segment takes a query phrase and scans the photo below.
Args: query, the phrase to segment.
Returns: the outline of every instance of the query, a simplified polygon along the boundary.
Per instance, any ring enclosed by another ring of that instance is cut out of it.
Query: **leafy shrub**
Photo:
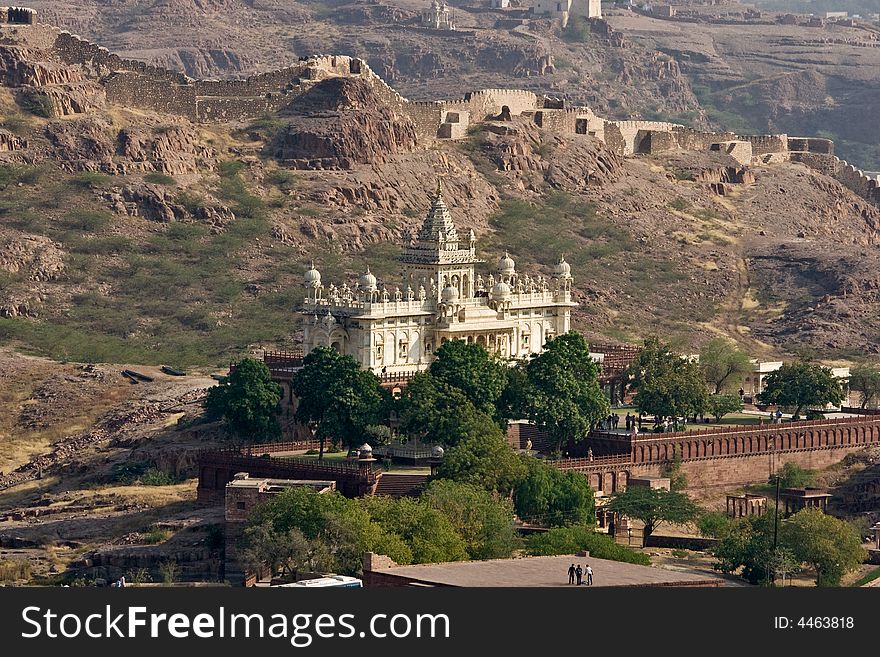
[[[44,93],[33,90],[29,90],[21,96],[19,103],[22,108],[33,115],[45,118],[53,118],[56,113],[55,103],[51,97]]]
[[[85,171],[75,174],[68,182],[73,186],[82,189],[91,189],[102,186],[110,181],[111,177],[97,172]]]
[[[144,542],[148,544],[153,545],[164,542],[170,538],[171,532],[166,529],[154,526],[148,530],[144,536]]]
[[[546,556],[566,554],[573,554],[582,550],[589,551],[590,556],[599,559],[605,559],[643,565],[650,565],[650,558],[645,554],[615,543],[613,539],[608,536],[594,532],[589,525],[574,525],[572,526],[552,529],[546,532],[533,534],[526,541],[526,552],[533,556]]]
[[[269,172],[266,176],[266,182],[279,188],[286,191],[294,187],[297,180],[296,175],[291,171],[284,169],[277,169]]]
[[[146,470],[141,478],[141,483],[146,486],[164,486],[176,484],[176,480],[172,476],[157,468],[153,467]]]
[[[69,212],[64,219],[64,223],[68,228],[79,230],[86,232],[96,232],[107,227],[112,219],[112,214],[102,210],[80,209]]]

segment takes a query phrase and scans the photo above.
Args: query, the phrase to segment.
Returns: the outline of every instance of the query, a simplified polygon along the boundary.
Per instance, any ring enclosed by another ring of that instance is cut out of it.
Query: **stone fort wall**
[[[597,117],[589,107],[572,107],[558,99],[550,99],[525,90],[487,89],[470,92],[460,99],[420,102],[409,101],[392,88],[362,60],[348,56],[324,55],[305,58],[291,66],[237,80],[194,80],[181,73],[138,61],[125,59],[81,37],[50,26],[32,24],[27,27],[38,40],[49,41],[52,51],[65,63],[78,65],[103,83],[109,102],[181,116],[195,122],[222,122],[248,120],[285,107],[320,80],[338,76],[355,76],[366,81],[388,106],[413,120],[419,138],[426,141],[446,136],[462,137],[468,124],[488,120],[503,114],[531,116],[543,129],[566,134],[589,134],[603,141],[615,154],[628,155],[681,149],[702,151],[712,149],[730,152],[730,142],[750,143],[753,162],[764,163],[793,159],[830,175],[870,202],[880,203],[877,181],[833,155],[833,143],[826,139],[780,135],[739,135],[729,132],[704,132],[671,122],[631,120],[617,121]],[[35,23],[37,14],[25,8],[0,9],[0,22]],[[449,122],[458,123],[458,129],[450,129]],[[717,146],[726,143],[724,150]]]
[[[681,460],[681,471],[687,476],[689,488],[732,487],[765,481],[788,461],[810,469],[824,468],[840,461],[849,453],[880,443],[880,416],[864,416],[840,420],[824,420],[776,425],[755,429],[746,427],[722,432],[686,432],[641,436],[632,441],[627,438],[621,446],[627,453],[587,459],[570,459],[553,462],[557,467],[582,472],[594,490],[609,493],[625,489],[630,476],[660,475],[678,455]]]

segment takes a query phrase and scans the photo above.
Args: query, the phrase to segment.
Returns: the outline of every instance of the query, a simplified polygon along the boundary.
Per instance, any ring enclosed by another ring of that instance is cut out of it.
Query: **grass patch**
[[[872,570],[851,585],[853,587],[861,587],[879,578],[880,578],[880,565],[878,567]]]
[[[158,172],[154,172],[144,175],[144,181],[148,183],[164,185],[169,186],[173,186],[177,184],[176,179],[172,176]]]
[[[101,187],[107,184],[112,180],[111,176],[95,172],[86,171],[80,172],[68,179],[69,186],[79,189],[92,189]]]
[[[144,542],[147,544],[153,545],[165,542],[171,537],[171,533],[169,530],[155,526],[153,526],[144,534]]]
[[[85,209],[78,209],[67,213],[62,221],[63,225],[70,229],[91,233],[101,231],[111,224],[112,216],[109,212],[103,210]]]

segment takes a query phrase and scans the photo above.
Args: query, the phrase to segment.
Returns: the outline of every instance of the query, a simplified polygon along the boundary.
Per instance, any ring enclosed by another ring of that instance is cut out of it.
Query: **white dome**
[[[566,261],[563,255],[559,261],[554,268],[554,272],[556,276],[564,278],[569,278],[571,275],[571,266]]]
[[[442,290],[441,295],[441,301],[448,304],[459,300],[459,292],[457,288],[452,286],[448,286]]]
[[[314,263],[312,263],[310,269],[305,273],[304,278],[304,283],[306,287],[312,288],[316,288],[320,287],[321,283],[321,275],[319,271],[314,267]]]
[[[509,255],[506,251],[504,255],[499,262],[499,272],[503,275],[513,275],[515,272],[515,263],[513,259]]]
[[[496,301],[505,301],[509,299],[512,294],[512,290],[510,286],[502,281],[499,281],[492,289],[490,293],[491,298]]]
[[[368,266],[365,274],[359,278],[359,282],[360,286],[367,289],[371,291],[375,290],[377,287],[377,280],[375,276],[371,273]]]

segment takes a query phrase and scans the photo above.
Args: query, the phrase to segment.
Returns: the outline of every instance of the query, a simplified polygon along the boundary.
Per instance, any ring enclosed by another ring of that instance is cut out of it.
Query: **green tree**
[[[302,368],[292,379],[292,389],[298,400],[296,418],[304,423],[314,423],[320,443],[319,459],[323,458],[325,443],[328,438],[334,443],[339,442],[351,450],[363,442],[368,427],[379,423],[387,417],[391,396],[382,388],[379,378],[369,371],[361,369],[357,361],[330,348],[317,347],[305,357]]]
[[[361,572],[363,553],[369,551],[385,554],[401,564],[413,563],[412,551],[402,537],[388,531],[373,519],[360,500],[347,499],[337,492],[320,494],[308,487],[287,489],[256,510],[249,525],[249,529],[265,524],[265,529],[254,530],[249,543],[247,529],[244,550],[253,549],[257,555],[264,554],[259,547],[262,542],[269,547],[265,554],[276,554],[272,547],[292,536],[292,530],[299,530],[315,550],[314,561],[326,570],[355,575]],[[301,555],[290,558],[301,559]]]
[[[771,564],[773,553],[773,515],[769,513],[762,516],[749,516],[732,520],[722,531],[719,542],[711,549],[717,561],[713,567],[722,572],[729,573],[740,572],[740,576],[753,584],[769,583],[771,575]]]
[[[371,517],[387,532],[401,537],[411,550],[413,563],[432,563],[467,560],[469,556],[465,540],[459,533],[449,517],[422,499],[405,498],[395,499],[387,497],[364,498],[363,502]]]
[[[638,564],[646,566],[650,565],[650,559],[648,555],[617,544],[610,536],[596,533],[593,527],[588,525],[573,525],[566,527],[553,528],[546,532],[532,534],[526,541],[526,552],[533,556],[546,556],[566,554],[572,554],[584,550],[589,551],[590,557]]]
[[[461,441],[447,450],[437,473],[438,478],[446,479],[475,485],[508,497],[525,474],[525,465],[510,446],[495,424],[490,419],[486,418],[485,430]]]
[[[464,538],[470,558],[475,559],[509,558],[521,543],[515,530],[513,508],[510,501],[474,485],[442,479],[431,482],[422,497],[429,505],[443,513],[452,523],[458,533]]]
[[[743,411],[743,404],[739,396],[734,394],[714,394],[708,396],[706,410],[715,418],[716,422],[720,423],[723,416],[732,413]]]
[[[461,391],[474,406],[478,410],[501,421],[497,414],[499,409],[498,402],[506,386],[509,367],[497,357],[489,354],[483,346],[475,343],[469,344],[461,340],[451,340],[444,343],[435,353],[435,360],[430,364],[429,372],[435,379]]]
[[[752,370],[752,365],[748,355],[737,348],[735,343],[723,338],[714,338],[705,344],[699,353],[699,364],[705,380],[716,396],[724,391],[736,391],[741,384],[743,379]]]
[[[425,442],[453,446],[464,440],[475,437],[487,432],[495,434],[500,433],[496,424],[490,416],[478,410],[461,390],[439,380],[427,373],[415,374],[408,384],[398,404],[401,425],[408,435],[417,437]]]
[[[793,462],[787,462],[780,469],[778,473],[781,488],[800,488],[808,486],[812,484],[815,477],[815,472],[804,468]],[[768,483],[775,484],[776,482],[775,477],[771,477]]]
[[[524,405],[525,414],[551,438],[559,449],[566,444],[570,446],[585,439],[593,426],[610,413],[610,406],[598,382],[598,367],[589,355],[589,349],[582,335],[572,332],[557,337],[547,342],[542,352],[533,356],[525,366],[525,388],[519,396]]]
[[[794,408],[793,418],[798,419],[805,406],[824,406],[830,404],[840,404],[843,400],[843,393],[839,380],[832,374],[831,369],[812,363],[799,361],[783,365],[780,369],[769,374],[765,380],[765,389],[757,396],[761,403]]]
[[[614,494],[606,507],[610,511],[639,520],[644,523],[644,537],[648,537],[664,522],[675,524],[683,524],[697,520],[700,514],[700,510],[690,499],[686,494],[678,492],[639,486],[629,487],[626,491]]]
[[[516,488],[514,499],[517,513],[523,520],[541,525],[558,526],[573,524],[595,524],[595,506],[594,495],[585,476],[577,472],[560,470],[531,457],[522,457],[526,465],[526,475],[521,480]]]
[[[282,393],[281,387],[272,381],[269,369],[263,362],[252,359],[243,359],[224,381],[209,390],[204,405],[209,418],[223,420],[226,427],[234,436],[244,439],[274,439],[280,435],[280,428],[277,417],[278,407]]]
[[[674,353],[656,337],[651,337],[645,340],[643,348],[630,367],[631,387],[636,390],[634,403],[639,412],[654,415],[656,419],[682,417],[703,412],[706,407],[708,395],[702,373],[697,364],[690,360]]]
[[[852,369],[849,384],[851,389],[860,393],[860,405],[863,410],[869,405],[875,405],[880,397],[880,369],[870,366],[862,365]]]
[[[781,542],[800,561],[811,565],[817,573],[816,585],[822,587],[839,586],[841,578],[847,573],[856,569],[863,562],[867,555],[861,544],[861,539],[856,528],[848,522],[827,515],[816,509],[804,509],[785,521],[780,529]]]

